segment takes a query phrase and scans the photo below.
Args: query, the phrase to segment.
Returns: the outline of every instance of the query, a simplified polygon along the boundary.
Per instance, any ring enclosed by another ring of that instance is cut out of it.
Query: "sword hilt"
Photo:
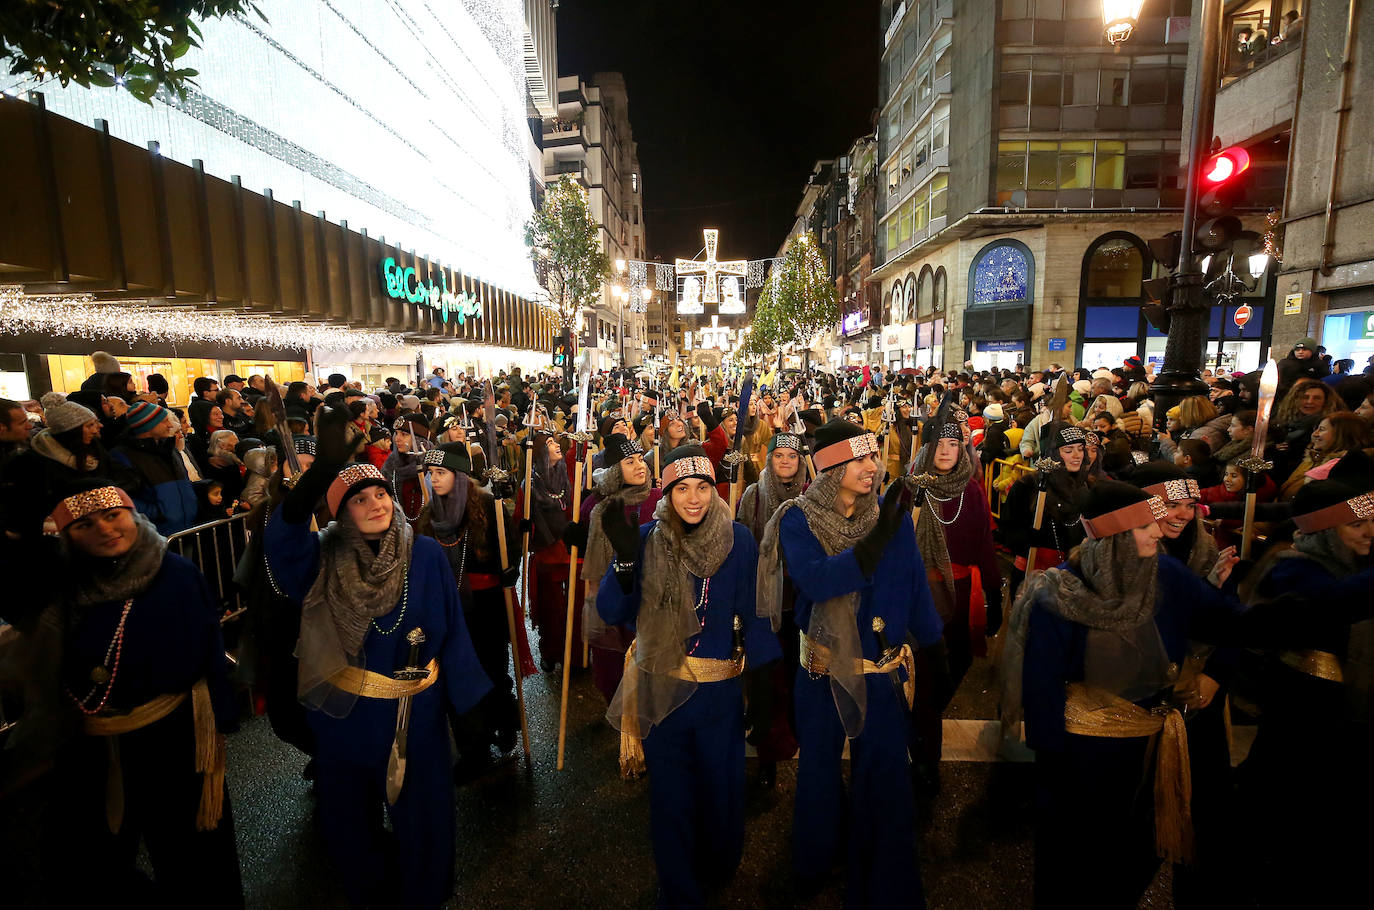
[[[744,644],[743,623],[741,617],[736,615],[733,620],[732,659],[737,660],[744,655]]]
[[[879,663],[886,663],[891,657],[895,653],[895,649],[891,647],[885,632],[885,621],[880,617],[875,616],[872,621],[871,625],[877,639],[881,656]]]
[[[401,680],[410,680],[422,678],[427,675],[427,671],[419,666],[420,656],[420,646],[427,639],[423,631],[418,625],[408,633],[406,638],[410,645],[407,667],[393,674],[394,678]]]

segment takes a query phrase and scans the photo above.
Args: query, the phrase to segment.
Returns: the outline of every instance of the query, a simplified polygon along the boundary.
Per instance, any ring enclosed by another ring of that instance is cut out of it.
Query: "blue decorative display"
[[[1048,342],[1048,351],[1066,351],[1066,338],[1055,338],[1051,337]]]
[[[974,304],[1026,301],[1029,269],[1025,254],[1017,247],[1006,245],[994,247],[986,252],[979,261],[975,270],[973,300]]]

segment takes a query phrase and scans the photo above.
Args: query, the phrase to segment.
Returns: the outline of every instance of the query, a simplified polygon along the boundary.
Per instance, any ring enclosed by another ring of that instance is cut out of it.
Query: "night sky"
[[[598,71],[622,71],[629,96],[629,114],[641,165],[650,258],[692,257],[702,246],[702,228],[720,228],[722,258],[772,257],[789,228],[814,161],[844,155],[854,139],[872,132],[877,93],[879,0],[816,0],[788,3],[764,0],[638,0],[562,0],[558,13],[559,74],[587,77]]]

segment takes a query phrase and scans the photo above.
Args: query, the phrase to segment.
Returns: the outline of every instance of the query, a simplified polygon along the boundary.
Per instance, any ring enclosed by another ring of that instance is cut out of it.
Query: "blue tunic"
[[[1146,761],[1151,737],[1113,738],[1083,736],[1066,732],[1064,716],[1068,684],[1083,681],[1088,627],[1051,613],[1040,601],[1031,607],[1023,670],[1023,703],[1027,744],[1036,751],[1036,858],[1035,881],[1037,906],[1077,906],[1090,894],[1098,907],[1134,907],[1159,866],[1153,841],[1152,766]],[[1158,558],[1155,623],[1169,661],[1180,666],[1187,655],[1189,638],[1224,643],[1244,605],[1195,576],[1182,562],[1162,552]]]
[[[798,668],[794,692],[800,750],[793,841],[795,870],[800,879],[813,880],[834,865],[848,827],[847,906],[925,906],[916,855],[915,800],[907,760],[908,712],[888,678],[867,675],[867,713],[862,733],[850,743],[850,793],[846,802],[841,763],[846,734],[834,702],[830,678]],[[796,588],[795,615],[799,629],[808,629],[814,604],[855,591],[860,595],[856,620],[864,657],[876,661],[881,649],[871,626],[875,615],[885,620],[889,645],[899,646],[908,636],[924,647],[939,642],[943,631],[910,520],[901,522],[871,578],[862,573],[852,548],[829,557],[800,508],[789,509],[780,522],[780,544],[788,572]]]
[[[736,679],[700,684],[690,699],[663,719],[643,740],[649,773],[652,841],[660,885],[658,903],[659,907],[704,907],[706,888],[725,882],[739,865],[743,846],[745,795],[745,747],[741,680]],[[701,632],[685,645],[697,658],[730,659],[734,647],[733,617],[742,618],[747,666],[760,667],[778,659],[782,653],[767,621],[757,616],[755,591],[758,554],[754,538],[745,526],[733,522],[733,549],[711,578]],[[640,527],[641,557],[636,562],[633,590],[625,594],[611,569],[602,580],[596,605],[605,623],[634,626],[640,606],[644,542],[657,522],[652,520]],[[702,580],[692,577],[694,593],[700,599]]]
[[[435,907],[451,896],[455,833],[449,740],[444,701],[460,714],[470,710],[492,687],[481,668],[467,630],[452,571],[436,540],[416,535],[413,542],[406,593],[391,612],[375,618],[362,643],[366,669],[388,676],[409,663],[407,633],[419,626],[425,635],[418,664],[437,658],[441,670],[437,683],[412,699],[405,782],[397,803],[389,808],[400,854],[399,884],[386,881],[382,857],[387,850],[380,809],[384,802],[386,768],[395,731],[398,701],[360,697],[348,715],[339,719],[311,710],[307,717],[317,740],[317,794],[323,831],[351,903],[361,905],[399,888],[402,906]],[[266,526],[265,547],[273,580],[286,596],[301,603],[320,570],[320,541],[305,523],[289,524],[278,509]]]

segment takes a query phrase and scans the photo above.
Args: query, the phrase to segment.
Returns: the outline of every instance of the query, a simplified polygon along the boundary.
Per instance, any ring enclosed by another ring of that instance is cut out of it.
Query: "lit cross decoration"
[[[704,275],[701,303],[719,303],[719,283],[718,276],[733,276],[742,280],[747,275],[749,263],[745,260],[717,261],[717,254],[719,230],[714,229],[704,229],[705,257],[704,261],[681,259],[675,259],[675,270],[678,276]]]

